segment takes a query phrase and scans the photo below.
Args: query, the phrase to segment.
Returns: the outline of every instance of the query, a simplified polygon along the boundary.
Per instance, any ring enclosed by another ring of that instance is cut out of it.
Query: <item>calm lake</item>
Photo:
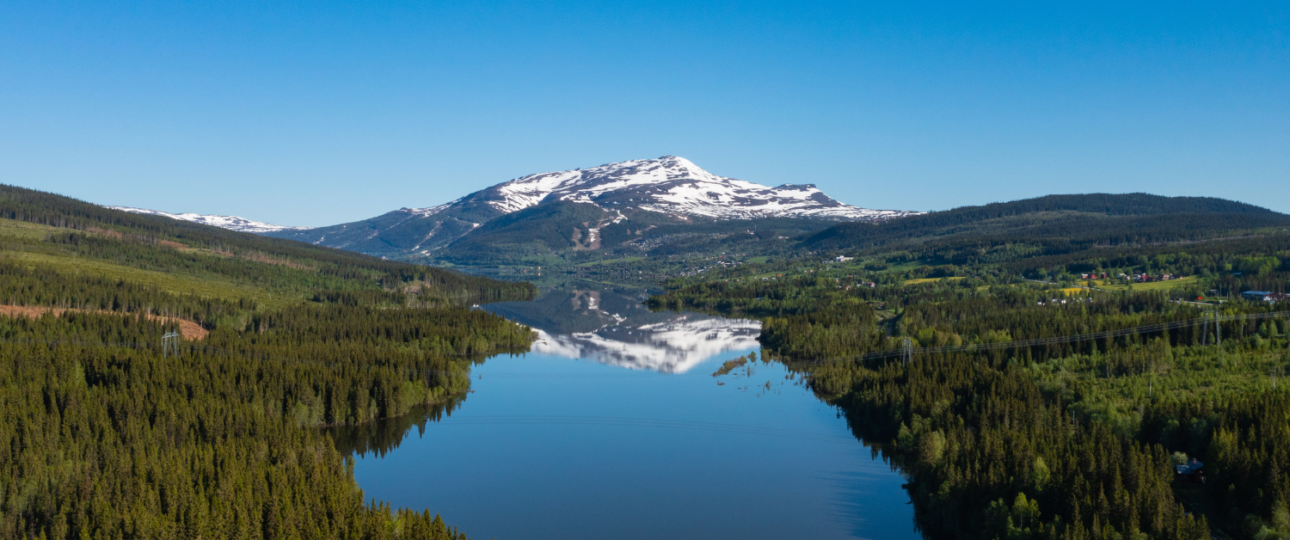
[[[534,328],[542,335],[528,355],[492,357],[472,370],[472,393],[458,402],[379,424],[332,431],[341,449],[355,452],[357,480],[368,498],[440,513],[447,522],[477,539],[650,539],[919,538],[901,475],[852,435],[844,419],[777,363],[763,363],[757,343],[758,323],[692,314],[648,313],[634,296],[598,291],[556,291],[533,302],[483,306]],[[756,353],[758,360],[714,378],[724,361]]]

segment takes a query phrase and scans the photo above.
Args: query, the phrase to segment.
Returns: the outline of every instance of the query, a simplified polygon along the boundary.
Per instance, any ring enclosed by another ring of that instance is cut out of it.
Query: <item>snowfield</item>
[[[276,225],[255,221],[235,216],[209,215],[190,213],[170,213],[161,211],[119,206],[107,206],[107,208],[140,214],[161,216],[176,220],[185,221],[227,229],[241,232],[258,233],[274,232],[286,230],[307,230],[307,228]]]

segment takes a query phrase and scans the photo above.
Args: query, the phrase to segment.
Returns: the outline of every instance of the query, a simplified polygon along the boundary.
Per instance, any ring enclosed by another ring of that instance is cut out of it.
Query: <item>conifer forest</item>
[[[1282,379],[1290,369],[1290,304],[1276,301],[1290,284],[1290,237],[1285,217],[1235,205],[1126,198],[1059,198],[940,213],[879,225],[843,224],[758,252],[713,256],[703,271],[672,273],[674,259],[619,259],[606,276],[665,276],[646,304],[655,311],[694,311],[760,320],[761,362],[778,362],[803,378],[815,396],[838,408],[853,433],[903,473],[919,533],[930,539],[1290,539],[1290,393]],[[130,214],[24,188],[2,187],[0,191],[0,516],[0,536],[7,538],[431,538],[467,538],[428,508],[400,508],[366,497],[354,479],[353,445],[385,451],[396,446],[410,410],[454,408],[470,390],[470,368],[489,356],[526,352],[534,331],[472,305],[535,298],[535,287],[150,216]],[[374,440],[337,440],[338,428],[382,431]],[[746,239],[703,245],[708,252],[749,248]],[[1080,235],[1058,233],[1075,223],[1091,224]]]
[[[531,297],[531,288],[311,246],[111,210],[39,192],[3,186],[0,190],[0,301],[7,310],[0,325],[0,537],[53,539],[274,538],[462,538],[466,535],[425,510],[396,509],[366,500],[353,478],[352,465],[316,427],[361,424],[402,414],[415,406],[449,401],[469,390],[468,367],[486,355],[528,350],[529,329],[470,307],[473,302]],[[177,343],[163,349],[164,334],[183,333]]]
[[[1145,241],[1134,227],[1097,227],[1078,243],[1048,231],[1004,229],[940,236],[909,234],[906,227],[845,226],[818,236],[830,243],[808,253],[671,280],[665,293],[649,299],[653,309],[696,310],[761,319],[761,340],[769,356],[806,375],[816,394],[843,409],[856,437],[885,445],[882,452],[905,472],[919,528],[927,538],[1035,539],[1228,538],[1290,538],[1290,392],[1282,379],[1290,369],[1290,303],[1269,301],[1290,287],[1290,234],[1283,224],[1248,227],[1240,216],[1183,214],[1163,221],[1193,221],[1188,230]],[[912,220],[943,223],[953,217],[933,215]],[[1192,474],[1193,459],[1204,467]]]

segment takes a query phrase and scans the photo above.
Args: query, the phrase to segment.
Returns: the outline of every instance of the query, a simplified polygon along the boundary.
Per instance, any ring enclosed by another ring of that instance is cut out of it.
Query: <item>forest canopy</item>
[[[1290,289],[1290,218],[1261,209],[1214,199],[1169,199],[1144,195],[1126,211],[1103,207],[1103,196],[1076,196],[987,206],[878,224],[842,224],[808,239],[819,251],[759,264],[744,264],[671,280],[665,293],[648,299],[653,309],[691,309],[761,319],[765,355],[808,375],[812,389],[845,412],[858,437],[880,443],[906,474],[920,529],[930,538],[1210,538],[1212,533],[1259,540],[1290,537],[1290,391],[1277,382],[1290,368],[1290,303],[1252,301],[1241,293],[1253,290],[1281,293]]]
[[[0,316],[0,477],[0,538],[465,538],[427,509],[397,509],[367,500],[353,479],[353,465],[316,426],[360,424],[401,415],[414,407],[458,399],[469,390],[469,367],[486,355],[527,350],[533,333],[526,327],[469,306],[480,302],[532,298],[532,285],[508,283],[291,242],[117,211],[41,192],[0,185],[0,301],[12,316]],[[203,338],[162,347],[162,337],[182,324],[200,326]]]

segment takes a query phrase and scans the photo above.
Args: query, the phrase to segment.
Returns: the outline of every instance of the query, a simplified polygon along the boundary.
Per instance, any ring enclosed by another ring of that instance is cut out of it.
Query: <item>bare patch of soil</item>
[[[12,317],[23,317],[36,318],[51,312],[55,316],[60,316],[65,312],[102,314],[124,316],[131,316],[135,314],[97,310],[86,310],[37,306],[0,305],[0,315]],[[180,332],[184,339],[191,340],[201,340],[209,336],[209,331],[203,328],[195,322],[189,320],[148,314],[144,316],[150,320],[165,323],[174,323],[178,325]]]

